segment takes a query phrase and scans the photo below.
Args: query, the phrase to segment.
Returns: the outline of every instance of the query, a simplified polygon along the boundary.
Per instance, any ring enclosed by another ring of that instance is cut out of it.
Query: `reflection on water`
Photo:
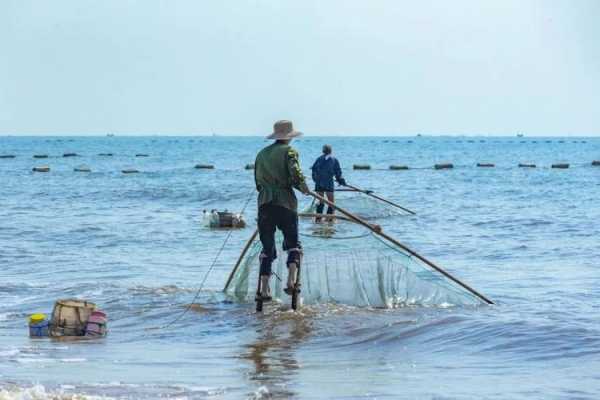
[[[263,316],[259,317],[257,322],[254,326],[256,337],[254,341],[243,346],[240,358],[252,362],[254,368],[248,375],[249,383],[257,383],[267,388],[272,398],[285,398],[296,397],[297,393],[292,388],[293,379],[300,367],[296,357],[297,348],[302,345],[311,334],[312,330],[312,318],[309,312],[297,312],[276,310],[271,312],[267,311]],[[279,307],[274,304],[270,307]]]

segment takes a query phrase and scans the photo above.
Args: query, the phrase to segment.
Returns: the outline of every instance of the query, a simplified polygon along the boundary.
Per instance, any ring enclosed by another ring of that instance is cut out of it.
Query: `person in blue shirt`
[[[329,201],[334,202],[334,176],[339,185],[346,185],[338,160],[332,155],[332,146],[325,144],[322,150],[323,154],[316,160],[312,167],[312,178],[315,183],[315,192],[322,196],[326,196]],[[316,210],[318,214],[323,214],[324,203],[320,202],[317,206]],[[327,214],[331,216],[334,212],[334,209],[328,205]],[[320,222],[321,218],[317,217],[315,222]]]

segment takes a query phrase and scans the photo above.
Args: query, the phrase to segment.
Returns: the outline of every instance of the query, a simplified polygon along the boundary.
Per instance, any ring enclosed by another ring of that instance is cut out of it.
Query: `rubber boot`
[[[271,296],[270,283],[269,285],[270,280],[270,276],[268,275],[263,275],[260,277],[261,281],[261,296],[264,302],[265,301],[269,301],[273,298]]]
[[[297,267],[296,263],[292,263],[288,264],[288,272],[287,287],[285,291],[287,294],[291,295],[296,283]]]

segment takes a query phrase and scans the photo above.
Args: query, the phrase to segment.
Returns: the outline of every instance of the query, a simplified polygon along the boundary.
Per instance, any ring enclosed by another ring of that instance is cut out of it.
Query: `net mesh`
[[[384,218],[398,216],[409,215],[409,213],[399,208],[376,199],[362,192],[350,191],[335,191],[335,203],[343,209],[351,210],[356,215],[364,219],[371,219]],[[315,213],[318,201],[314,200],[303,209],[303,213]]]
[[[356,306],[385,307],[390,308],[410,305],[433,306],[457,306],[482,304],[478,298],[420,261],[373,234],[365,228],[352,222],[339,220],[335,223],[317,224],[310,218],[301,218],[299,227],[304,253],[301,266],[302,300],[304,304],[335,303]],[[261,243],[255,240],[235,273],[226,293],[237,301],[244,302],[253,301],[257,287]],[[287,275],[286,254],[281,250],[273,264],[273,272],[284,281],[275,278],[271,279],[272,297],[285,300],[289,297],[283,291]],[[282,236],[277,233],[278,249],[281,249]]]

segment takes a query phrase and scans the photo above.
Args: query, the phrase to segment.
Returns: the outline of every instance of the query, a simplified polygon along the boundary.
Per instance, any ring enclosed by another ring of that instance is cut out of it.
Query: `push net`
[[[362,192],[352,191],[340,190],[335,192],[335,203],[343,209],[352,210],[353,213],[361,218],[370,220],[375,219],[410,215],[407,211],[376,199]],[[302,211],[305,213],[315,213],[319,201],[314,200]]]
[[[333,223],[315,223],[313,218],[300,218],[300,234],[304,251],[301,267],[301,295],[303,304],[332,303],[356,306],[382,307],[389,308],[413,305],[428,306],[460,306],[482,304],[480,299],[419,260],[358,224],[340,219]],[[237,302],[250,302],[254,300],[258,279],[260,242],[257,238],[249,247],[225,292]],[[281,252],[282,237],[278,234],[278,257],[273,263],[274,276],[271,280],[272,297],[285,300],[288,296],[283,291],[287,275],[286,254]]]

